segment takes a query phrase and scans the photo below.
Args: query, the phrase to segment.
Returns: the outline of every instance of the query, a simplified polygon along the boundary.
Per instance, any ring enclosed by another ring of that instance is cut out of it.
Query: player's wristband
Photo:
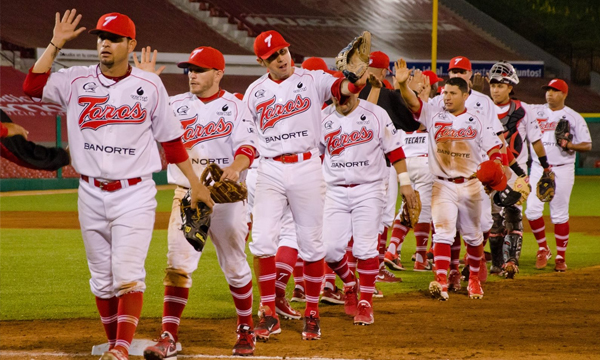
[[[242,146],[234,153],[234,158],[239,155],[240,155],[244,156],[248,158],[250,162],[249,166],[251,166],[254,160],[256,155],[256,151],[253,147],[249,146]]]
[[[400,184],[400,186],[409,185],[411,184],[410,178],[408,172],[404,172],[399,174],[398,175],[398,180]]]
[[[507,166],[509,165],[508,159],[508,155],[504,153],[501,154],[501,159],[502,165]],[[509,149],[508,151],[510,151]]]
[[[514,171],[517,176],[521,177],[526,175],[524,171],[519,165],[517,162],[516,162],[511,165],[510,164],[510,168]]]
[[[502,154],[500,152],[496,152],[489,156],[489,158],[491,161],[498,160],[502,162]]]
[[[547,156],[542,156],[538,158],[541,166],[545,169],[549,168],[549,164],[547,160]]]

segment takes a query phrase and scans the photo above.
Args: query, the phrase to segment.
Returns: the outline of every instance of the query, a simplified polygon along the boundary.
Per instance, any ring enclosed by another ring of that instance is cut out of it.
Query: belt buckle
[[[290,163],[293,161],[288,161],[285,159],[290,158],[288,157],[295,155],[293,154],[287,153],[289,154],[282,154],[281,157],[281,162],[284,163]]]
[[[98,186],[100,190],[105,191],[105,187],[109,185],[109,182],[107,181],[98,181],[99,185],[100,186]]]

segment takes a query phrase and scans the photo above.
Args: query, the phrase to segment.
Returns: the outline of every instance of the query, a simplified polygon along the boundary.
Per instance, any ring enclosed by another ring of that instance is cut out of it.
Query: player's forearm
[[[246,155],[240,154],[236,156],[235,155],[234,161],[231,165],[230,167],[234,170],[238,172],[241,172],[247,169],[250,165],[250,160]]]
[[[406,163],[406,160],[404,159],[399,161],[398,161],[393,164],[395,170],[399,177],[400,179],[401,174],[405,173],[408,175]],[[404,182],[400,185],[408,185],[404,183],[406,181],[402,181]],[[410,181],[407,183],[410,184]],[[405,176],[404,174],[403,177]]]
[[[49,71],[52,67],[52,65],[64,43],[59,44],[57,40],[53,39],[46,49],[42,55],[35,63],[32,69],[32,73],[44,73]]]
[[[532,145],[535,152],[538,158],[540,158],[546,156],[546,154],[545,149],[541,140],[538,140],[534,142],[533,141]]]
[[[576,151],[581,152],[587,152],[591,150],[592,148],[592,143],[590,142],[585,142],[577,144],[575,144],[571,142],[567,143],[567,149]]]
[[[409,88],[407,82],[399,83],[399,89],[404,100],[407,106],[412,113],[418,112],[421,106],[418,98],[412,89]]]
[[[188,180],[192,188],[196,186],[197,185],[201,185],[200,181],[192,166],[190,159],[189,158],[181,162],[175,164],[183,174]]]

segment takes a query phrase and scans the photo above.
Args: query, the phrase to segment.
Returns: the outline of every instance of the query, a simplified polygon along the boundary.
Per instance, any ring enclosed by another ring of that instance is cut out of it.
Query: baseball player
[[[66,11],[62,17],[57,13],[52,40],[42,55],[36,62],[25,80],[24,89],[27,95],[65,106],[67,113],[69,141],[73,167],[81,176],[78,193],[79,220],[91,275],[90,285],[109,343],[109,350],[102,355],[101,360],[128,360],[128,349],[133,338],[142,307],[143,293],[146,287],[144,263],[152,235],[156,206],[156,189],[151,174],[162,169],[156,141],[161,142],[168,162],[176,164],[188,180],[192,191],[192,201],[194,209],[198,200],[213,206],[208,189],[202,185],[196,175],[180,138],[183,132],[168,103],[168,94],[157,75],[130,67],[128,57],[136,45],[135,25],[128,16],[118,13],[104,14],[90,33],[97,35],[97,48],[100,64],[85,67],[76,66],[50,74],[52,64],[62,47],[86,29],[77,27],[81,19],[74,9]]]
[[[371,76],[371,80],[358,96],[362,99],[366,99],[380,106],[385,109],[392,120],[396,128],[409,131],[418,129],[419,125],[412,117],[412,115],[405,105],[398,91],[394,91],[392,86],[385,78],[389,71],[389,57],[384,53],[380,51],[375,51],[370,54],[369,59],[369,66],[368,70]],[[396,276],[385,268],[384,254],[386,253],[386,247],[388,235],[388,230],[394,221],[398,191],[398,187],[389,185],[386,195],[386,200],[379,239],[379,261],[380,271],[377,277],[377,282],[386,282],[390,283],[401,282],[400,278]],[[388,180],[389,184],[395,183],[397,178],[397,173],[393,166],[388,164],[389,175]],[[396,270],[404,270],[399,260],[392,269]],[[372,86],[371,82],[379,82],[377,86]]]
[[[418,272],[431,271],[431,264],[426,256],[428,239],[431,228],[431,192],[433,181],[433,176],[429,170],[428,135],[423,124],[419,129],[415,131],[404,132],[404,144],[403,149],[406,156],[406,163],[411,182],[415,190],[419,192],[422,206],[418,221],[414,228],[416,243],[415,263],[413,269]],[[401,263],[400,253],[403,242],[410,229],[400,222],[400,212],[394,221],[392,236],[384,260],[387,266],[397,270]],[[418,80],[418,72],[409,85],[412,89],[419,92],[419,96],[423,101],[427,101],[437,93],[437,83],[444,80],[431,71],[425,71],[421,74],[427,77]]]
[[[432,193],[432,217],[436,232],[433,237],[434,247],[434,258],[436,270],[435,281],[430,282],[429,291],[440,300],[448,300],[448,281],[447,274],[450,263],[451,247],[458,228],[467,245],[468,261],[470,265],[468,292],[470,298],[479,299],[483,297],[483,290],[481,286],[478,273],[483,254],[483,236],[480,224],[482,193],[482,184],[471,176],[483,161],[482,150],[488,153],[492,169],[497,168],[500,175],[494,175],[494,186],[504,189],[506,185],[506,177],[502,178],[501,157],[499,150],[502,144],[491,128],[481,119],[482,113],[465,108],[469,87],[463,78],[451,78],[446,82],[444,90],[444,109],[422,102],[407,85],[410,71],[402,59],[396,66],[396,80],[399,84],[404,100],[419,122],[426,126],[429,136],[429,166],[434,178]]]
[[[222,179],[237,181],[243,179],[246,170],[255,158],[257,142],[256,129],[245,104],[230,93],[220,88],[220,82],[224,74],[225,61],[221,52],[211,47],[201,46],[192,51],[187,61],[178,63],[178,67],[187,69],[190,91],[170,98],[171,107],[184,130],[183,143],[191,159],[195,173],[199,176],[208,164],[215,163],[223,169]],[[176,166],[168,165],[168,182],[176,185],[168,231],[168,264],[164,281],[165,287],[161,336],[157,343],[146,348],[144,352],[145,359],[154,360],[172,359],[177,357],[176,345],[181,316],[189,297],[189,290],[192,285],[192,273],[196,270],[202,253],[197,251],[189,244],[181,230],[182,222],[180,211],[181,200],[189,188],[188,180]],[[244,202],[216,204],[211,215],[209,235],[215,247],[219,264],[228,282],[238,317],[237,326],[237,340],[233,348],[233,355],[252,356],[255,346],[252,315],[252,274],[245,255],[245,240],[248,230],[245,220],[246,211]]]
[[[513,175],[509,180],[509,186],[514,188],[515,181],[519,176],[528,180],[525,172],[528,153],[525,145],[527,140],[531,144],[544,171],[550,171],[545,151],[541,139],[542,135],[535,117],[527,104],[510,98],[514,88],[519,83],[519,79],[513,66],[506,62],[499,62],[493,65],[489,73],[490,93],[498,111],[498,116],[505,129],[504,136],[508,146],[507,152],[509,159],[514,158],[510,165]],[[503,209],[492,203],[492,216],[494,221],[490,235],[490,247],[492,258],[490,273],[497,274],[503,273],[508,278],[513,278],[518,271],[518,262],[521,250],[522,238],[522,206],[516,204]]]
[[[352,95],[349,101],[343,105],[334,99],[335,108],[329,107],[323,110],[321,148],[324,155],[324,174],[327,185],[324,214],[323,238],[327,249],[326,260],[341,278],[345,285],[344,290],[346,296],[345,307],[346,314],[354,315],[354,324],[369,325],[374,322],[372,302],[376,278],[379,272],[378,249],[378,236],[388,183],[389,170],[384,159],[384,154],[394,166],[399,174],[402,194],[408,198],[411,208],[416,202],[415,195],[409,181],[402,149],[403,139],[384,109]],[[352,250],[354,256],[358,261],[357,267],[360,284],[360,300],[357,305],[356,284],[355,274],[348,269],[348,261],[345,250],[351,236],[354,240]],[[388,186],[397,186],[396,181]]]
[[[257,125],[261,158],[259,163],[255,197],[253,240],[250,244],[250,249],[255,258],[256,270],[262,302],[260,321],[254,330],[258,340],[268,340],[270,335],[281,331],[278,317],[275,311],[275,257],[283,212],[289,203],[295,223],[300,257],[304,260],[304,276],[306,292],[306,305],[302,338],[308,340],[321,339],[318,303],[323,273],[325,251],[322,240],[324,182],[318,150],[320,131],[320,110],[323,103],[331,97],[344,98],[359,91],[366,81],[365,77],[354,84],[345,79],[338,79],[322,71],[311,71],[292,67],[289,45],[279,33],[271,30],[262,33],[255,39],[254,48],[258,63],[267,68],[268,72],[249,86],[244,97]]]
[[[494,103],[488,96],[470,88],[468,96],[464,106],[471,111],[477,111],[481,113],[480,117],[486,124],[492,128],[502,141],[504,140],[500,136],[503,131],[503,127],[496,115],[496,109]],[[450,60],[448,71],[450,78],[459,77],[465,80],[470,87],[473,74],[471,63],[469,59],[463,56],[457,56]],[[482,187],[482,194],[484,201],[482,201],[481,225],[485,244],[489,236],[493,221],[491,213],[491,202]],[[452,256],[452,287],[456,289],[460,289],[460,276],[458,272],[458,265],[460,253],[460,244],[459,233],[456,236],[456,243],[453,247]],[[487,265],[484,257],[482,259],[480,275],[480,280],[485,281],[487,277]],[[506,147],[503,141],[503,145],[500,150],[503,164],[508,166],[508,161],[506,155]],[[443,93],[433,99],[433,104],[439,107],[443,107]],[[483,153],[482,155],[485,159],[487,155]]]
[[[565,254],[569,237],[569,215],[568,211],[571,192],[574,184],[574,176],[576,152],[586,152],[592,150],[592,142],[588,127],[583,117],[565,104],[568,93],[568,86],[562,79],[553,79],[545,87],[547,104],[534,106],[532,110],[542,132],[542,143],[548,156],[550,167],[555,176],[556,189],[554,198],[550,202],[550,208],[551,220],[554,225],[556,244],[555,271],[560,272],[566,271]],[[537,253],[536,268],[541,269],[545,267],[551,255],[545,236],[545,223],[542,216],[544,205],[533,191],[527,199],[528,204],[525,213],[538,244],[539,248]],[[558,143],[555,136],[556,125],[562,118],[569,122],[572,140],[564,140]],[[541,160],[533,157],[530,179],[532,184],[537,184],[544,170]]]

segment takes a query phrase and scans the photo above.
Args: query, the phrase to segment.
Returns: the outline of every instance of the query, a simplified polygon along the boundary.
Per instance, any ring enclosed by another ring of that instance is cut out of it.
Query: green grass
[[[71,318],[97,318],[94,298],[89,289],[89,274],[80,230],[24,229],[14,229],[2,228],[0,232],[0,320],[60,319]],[[194,284],[184,316],[191,318],[216,318],[235,317],[235,312],[226,281],[217,263],[214,247],[208,243],[198,268],[193,277]],[[147,277],[147,288],[144,301],[143,317],[160,317],[162,312],[164,267],[166,266],[167,230],[157,230],[154,235],[146,263]],[[0,197],[0,210],[5,211],[76,211],[76,194]],[[567,261],[570,270],[600,264],[600,237],[584,234],[572,228],[567,255]],[[571,215],[578,216],[600,215],[600,205],[596,202],[599,177],[578,177],[571,200]],[[418,273],[406,271],[396,273],[404,279],[402,284],[379,284],[378,286],[386,295],[426,289],[432,277],[431,273]],[[526,233],[524,241],[520,277],[552,272],[553,262],[544,270],[534,270],[536,244],[532,234]],[[408,269],[412,268],[410,257],[414,250],[415,242],[412,231],[405,240],[402,251],[402,261]],[[159,211],[170,211],[172,189],[158,192]],[[555,253],[553,233],[546,233],[551,249]],[[254,291],[255,310],[259,299],[256,285]],[[291,293],[293,281],[289,281],[288,292]],[[491,277],[489,281],[504,281]],[[299,310],[303,305],[293,304]],[[553,231],[552,226],[548,224],[548,231]]]

